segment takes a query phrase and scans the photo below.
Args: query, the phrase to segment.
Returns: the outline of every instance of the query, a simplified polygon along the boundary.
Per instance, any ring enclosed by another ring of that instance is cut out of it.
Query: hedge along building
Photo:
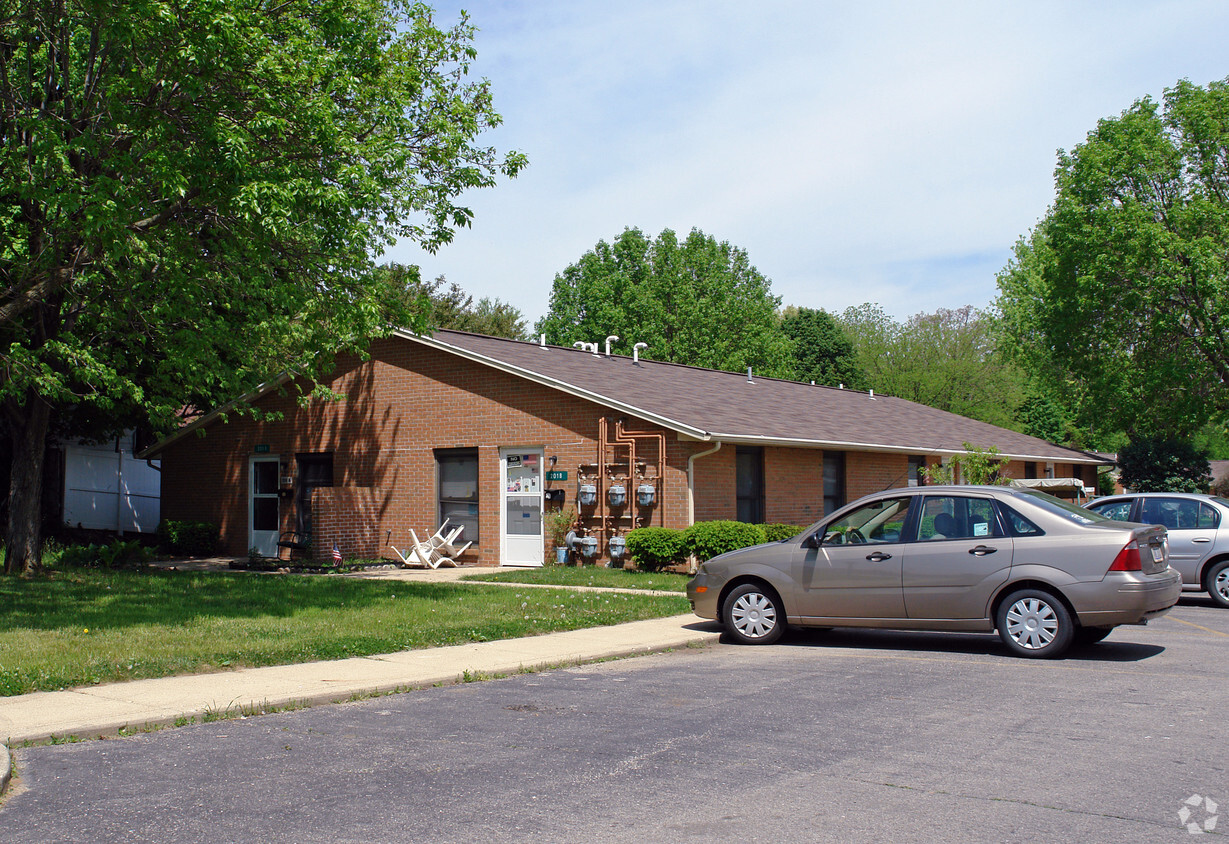
[[[298,401],[307,386],[284,376],[243,399],[279,419],[260,421],[219,408],[141,453],[162,460],[163,518],[217,523],[225,554],[277,556],[279,534],[290,529],[311,532],[311,556],[327,558],[335,545],[348,558],[378,558],[405,544],[412,529],[423,539],[444,522],[465,529],[460,541],[472,543],[462,561],[490,565],[541,565],[552,543],[544,534],[544,512],[576,507],[575,532],[594,550],[593,561],[610,562],[611,541],[642,525],[683,528],[696,521],[720,519],[805,525],[860,495],[917,482],[921,467],[964,454],[964,442],[1002,452],[1010,477],[1071,475],[1093,484],[1101,458],[905,400],[863,392],[657,362],[612,353],[609,343],[569,348],[442,330],[428,337],[402,332],[373,343],[368,360],[342,359],[327,384],[344,399]]]

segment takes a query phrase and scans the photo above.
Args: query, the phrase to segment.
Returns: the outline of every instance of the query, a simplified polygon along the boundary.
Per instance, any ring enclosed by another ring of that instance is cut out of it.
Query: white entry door
[[[249,525],[249,547],[264,557],[278,557],[277,541],[280,531],[280,521],[278,487],[279,460],[277,456],[265,456],[250,458],[249,468],[250,490]]]
[[[501,561],[504,566],[542,566],[544,560],[542,463],[543,450],[506,448],[501,450],[502,499],[501,516]]]

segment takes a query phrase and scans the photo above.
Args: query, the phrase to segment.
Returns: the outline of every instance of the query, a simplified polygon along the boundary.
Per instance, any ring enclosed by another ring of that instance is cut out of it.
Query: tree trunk
[[[29,395],[24,405],[11,404],[8,408],[12,440],[12,457],[9,502],[9,519],[7,527],[5,569],[6,574],[30,574],[41,567],[41,504],[44,462],[51,407],[39,396]]]

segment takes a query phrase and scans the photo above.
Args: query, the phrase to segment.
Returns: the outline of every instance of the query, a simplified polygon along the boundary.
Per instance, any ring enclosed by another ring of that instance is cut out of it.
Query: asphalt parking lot
[[[656,841],[1190,841],[1186,823],[1221,834],[1229,825],[1229,769],[1224,749],[1229,740],[1229,614],[1201,597],[1186,597],[1169,615],[1144,628],[1120,628],[1105,641],[1053,662],[1015,659],[992,636],[857,630],[791,633],[778,646],[742,647],[727,644],[388,696],[349,704],[187,727],[123,739],[16,750],[20,782],[0,810],[0,841],[461,841],[633,842]]]

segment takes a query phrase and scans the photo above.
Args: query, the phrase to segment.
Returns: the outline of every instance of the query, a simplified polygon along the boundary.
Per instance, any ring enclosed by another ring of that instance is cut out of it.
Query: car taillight
[[[1134,538],[1116,556],[1108,571],[1142,571],[1142,562],[1138,542]]]

